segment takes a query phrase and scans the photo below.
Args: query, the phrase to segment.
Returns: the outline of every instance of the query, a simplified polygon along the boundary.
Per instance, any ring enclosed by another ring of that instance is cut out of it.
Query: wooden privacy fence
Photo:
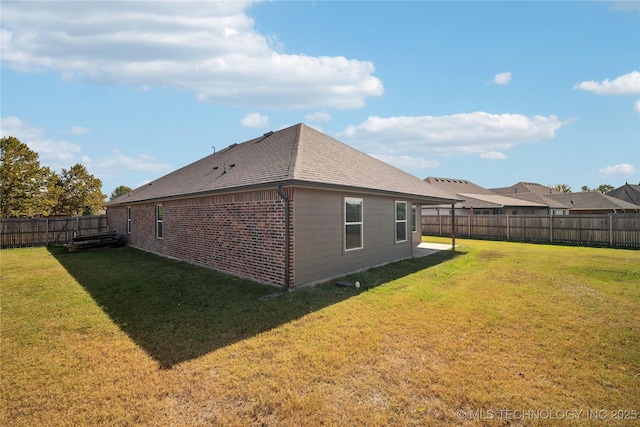
[[[524,215],[457,215],[455,217],[455,236],[460,237],[542,243],[552,243],[585,246],[599,246],[621,248],[640,248],[640,215],[636,214],[576,215],[552,216]],[[422,235],[445,236],[451,236],[452,216],[427,215],[421,217]]]
[[[78,234],[103,232],[107,230],[107,220],[106,215],[98,216],[39,218],[0,218],[0,248],[9,248],[41,246],[56,246],[68,243]]]

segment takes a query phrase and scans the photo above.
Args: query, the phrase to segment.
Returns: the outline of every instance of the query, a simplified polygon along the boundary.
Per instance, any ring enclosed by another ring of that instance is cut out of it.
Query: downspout
[[[285,203],[285,285],[280,291],[261,297],[261,301],[279,296],[287,292],[290,287],[290,252],[291,254],[290,245],[290,200],[286,194],[282,190],[280,184],[276,188],[277,193],[284,199]]]

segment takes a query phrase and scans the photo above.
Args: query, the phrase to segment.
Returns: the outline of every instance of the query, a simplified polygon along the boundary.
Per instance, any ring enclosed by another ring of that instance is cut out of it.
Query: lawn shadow
[[[263,296],[275,292],[276,288],[163,257],[129,247],[93,249],[69,254],[65,248],[55,247],[48,249],[62,266],[87,290],[94,300],[119,328],[164,368],[168,368],[269,330],[323,308],[357,295],[379,285],[436,265],[459,256],[461,252],[443,251],[421,258],[408,259],[354,274],[319,285],[286,293],[276,298],[261,300]],[[336,286],[336,281],[359,280],[364,284],[360,289]]]

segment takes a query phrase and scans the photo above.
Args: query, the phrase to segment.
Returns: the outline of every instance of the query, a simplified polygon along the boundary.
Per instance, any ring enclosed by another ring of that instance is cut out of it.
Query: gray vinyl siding
[[[308,284],[412,256],[412,240],[410,236],[407,242],[395,243],[395,203],[398,199],[354,193],[346,193],[304,189],[297,189],[295,197],[295,255],[295,278],[296,285]],[[359,197],[363,199],[363,249],[344,251],[344,197]],[[411,236],[411,230],[409,224],[408,235]],[[407,200],[410,207],[412,201]]]

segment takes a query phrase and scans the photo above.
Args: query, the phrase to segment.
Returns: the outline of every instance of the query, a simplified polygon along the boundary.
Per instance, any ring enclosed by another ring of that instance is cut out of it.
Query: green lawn
[[[1,385],[0,426],[112,425],[117,426],[265,425],[269,426],[506,425],[554,424],[562,417],[565,425],[603,425],[603,418],[636,418],[620,425],[638,425],[640,414],[640,251],[552,246],[457,239],[458,252],[445,251],[422,259],[407,260],[344,278],[363,283],[360,289],[335,287],[334,282],[265,300],[259,298],[276,289],[128,248],[93,250],[69,254],[62,248],[4,249],[0,255]]]

